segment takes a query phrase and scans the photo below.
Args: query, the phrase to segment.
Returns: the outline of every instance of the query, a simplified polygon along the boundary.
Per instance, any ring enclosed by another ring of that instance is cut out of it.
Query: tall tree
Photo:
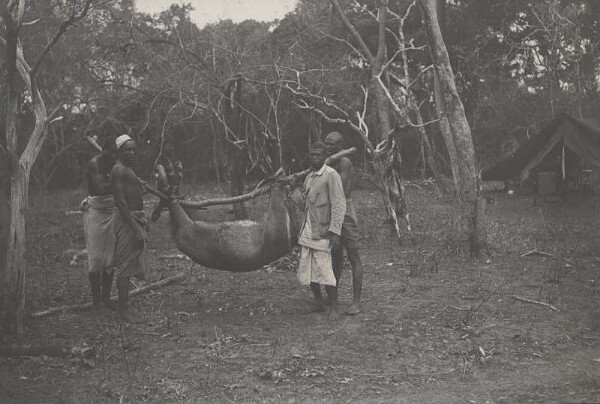
[[[458,217],[459,229],[456,229],[462,238],[461,242],[467,242],[469,251],[474,255],[487,261],[487,237],[485,229],[484,214],[485,200],[478,198],[478,185],[476,160],[474,147],[469,124],[467,120],[464,108],[456,86],[455,79],[436,13],[436,3],[441,0],[419,0],[419,5],[424,23],[431,45],[431,53],[438,78],[441,96],[437,101],[443,103],[442,109],[443,113],[441,118],[446,120],[450,136],[446,140],[456,151],[455,161],[451,164],[456,164],[458,171],[458,176],[455,180],[461,210]]]
[[[370,85],[375,95],[378,121],[379,125],[380,139],[384,140],[388,138],[391,132],[392,128],[390,117],[390,107],[381,78],[385,73],[387,58],[386,31],[386,17],[388,5],[388,0],[378,0],[378,24],[377,45],[375,53],[367,45],[364,39],[347,17],[338,0],[330,0],[330,1],[341,21],[354,38],[362,55],[368,62],[370,66]]]
[[[7,0],[0,3],[1,28],[0,43],[4,46],[6,55],[7,103],[5,127],[6,133],[6,146],[10,167],[10,223],[8,235],[7,254],[4,271],[4,310],[6,317],[4,326],[22,334],[25,304],[25,262],[24,258],[26,234],[25,229],[30,173],[47,135],[47,128],[58,108],[48,113],[37,79],[37,74],[46,57],[68,28],[83,18],[93,6],[92,0],[72,3],[67,15],[43,50],[34,59],[32,65],[27,62],[21,42],[23,24],[27,4],[27,0]],[[19,103],[22,99],[25,90],[30,98],[30,105],[35,118],[35,124],[27,139],[25,148],[21,151],[19,147],[18,119],[19,115]]]

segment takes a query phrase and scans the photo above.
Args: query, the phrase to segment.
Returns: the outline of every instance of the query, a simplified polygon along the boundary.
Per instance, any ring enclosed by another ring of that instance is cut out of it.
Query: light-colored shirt
[[[324,238],[328,231],[340,235],[346,209],[346,202],[341,179],[336,170],[324,164],[318,171],[312,171],[307,177],[304,182],[305,216],[300,234],[303,235],[308,220],[309,222],[310,239],[317,240]]]

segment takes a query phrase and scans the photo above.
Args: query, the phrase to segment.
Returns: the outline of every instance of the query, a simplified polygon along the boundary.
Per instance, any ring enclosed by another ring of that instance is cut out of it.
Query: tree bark
[[[19,40],[19,31],[25,10],[25,0],[19,0],[10,12],[6,7],[6,2],[0,3],[0,16],[4,19],[5,37],[2,42],[6,48],[6,60],[8,95],[6,126],[7,151],[10,162],[10,221],[7,245],[7,254],[4,271],[4,327],[8,330],[15,330],[19,333],[23,333],[23,324],[25,304],[25,252],[26,230],[25,226],[28,197],[29,180],[32,167],[38,156],[47,134],[48,116],[45,104],[36,82],[35,74],[45,56],[71,23],[86,15],[92,0],[86,0],[85,6],[81,13],[72,15],[65,21],[37,59],[32,69],[26,61]],[[35,124],[25,148],[20,156],[17,143],[18,95],[21,90],[18,75],[31,95]]]
[[[421,151],[423,163],[423,167],[429,167],[432,174],[437,181],[438,185],[444,193],[448,193],[437,165],[429,139],[425,127],[423,118],[415,95],[412,89],[407,87],[407,102],[409,110],[416,116],[417,129],[421,139]],[[400,48],[403,62],[403,72],[406,83],[411,83],[410,74],[405,36],[404,31],[404,21],[408,14],[405,17],[400,19],[398,31],[398,44]]]
[[[425,25],[430,40],[433,60],[439,80],[441,104],[444,108],[443,120],[447,122],[446,134],[449,145],[453,145],[456,152],[454,159],[449,152],[452,164],[458,168],[458,181],[455,181],[460,207],[459,229],[457,229],[459,237],[457,241],[465,246],[474,255],[487,260],[487,239],[482,207],[478,208],[478,185],[475,152],[469,125],[467,121],[463,105],[457,90],[447,50],[445,46],[435,12],[436,0],[420,0],[419,4]]]
[[[11,209],[5,274],[6,290],[4,306],[6,311],[7,316],[5,325],[8,331],[13,330],[20,334],[23,333],[23,323],[25,304],[25,281],[26,277],[25,270],[25,236],[26,238],[25,225],[27,202],[28,180],[27,173],[20,166],[16,170],[14,168],[10,182],[10,187],[11,191],[10,200]]]
[[[379,0],[378,29],[378,45],[377,52],[374,58],[371,70],[371,78],[372,84],[375,94],[380,133],[380,140],[384,140],[388,138],[392,128],[390,121],[389,106],[389,102],[380,82],[377,78],[384,73],[382,70],[385,57],[387,53],[386,40],[385,32],[386,28],[385,24],[387,7],[388,0]]]
[[[219,144],[218,140],[218,136],[215,125],[214,126],[213,122],[211,118],[209,121],[213,135],[212,150],[212,158],[214,167],[216,184],[217,184],[217,188],[221,189],[221,177],[219,156],[218,144]]]
[[[4,313],[3,324],[7,331],[14,329],[19,333],[23,333],[23,320],[22,311],[18,308],[24,304],[24,290],[25,268],[24,261],[25,239],[25,216],[27,183],[25,173],[18,160],[17,124],[18,116],[18,97],[19,85],[17,73],[17,62],[18,32],[17,27],[11,16],[4,8],[1,15],[5,19],[6,33],[6,62],[8,95],[5,128],[7,152],[9,160],[10,179],[9,184],[10,218],[7,239],[7,253],[3,275],[4,281],[3,299]]]
[[[228,92],[228,114],[231,128],[235,131],[236,136],[241,139],[242,129],[241,109],[242,95],[242,76],[238,75],[229,85]],[[230,156],[230,171],[231,197],[244,194],[245,182],[244,180],[245,174],[244,164],[245,158],[244,154],[237,145],[232,145]],[[248,216],[243,202],[233,204],[233,209],[234,217],[238,220],[246,219]]]
[[[452,178],[456,189],[460,188],[459,181],[459,172],[457,152],[450,126],[446,114],[444,96],[437,67],[434,72],[433,77],[435,108],[439,122],[440,132],[446,146],[449,157],[452,174]],[[443,41],[445,22],[445,0],[432,0],[431,4],[436,22],[438,23],[439,29],[440,41]],[[436,59],[432,53],[432,59]]]
[[[388,0],[378,0],[378,36],[377,51],[374,55],[366,44],[360,34],[348,19],[341,7],[338,0],[330,0],[330,1],[345,27],[353,36],[358,43],[363,57],[368,60],[371,65],[370,74],[370,86],[375,96],[375,100],[377,108],[377,114],[380,135],[379,140],[384,140],[388,138],[392,127],[389,112],[389,102],[385,93],[378,79],[383,74],[382,69],[386,52],[386,39],[385,32],[386,28],[385,23]]]

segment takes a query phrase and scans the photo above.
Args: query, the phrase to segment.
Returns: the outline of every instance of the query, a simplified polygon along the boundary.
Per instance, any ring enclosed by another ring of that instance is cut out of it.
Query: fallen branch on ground
[[[92,301],[87,303],[72,305],[68,305],[52,308],[39,312],[31,313],[29,317],[36,318],[45,317],[54,314],[67,311],[85,311],[91,309],[93,305]],[[133,297],[140,294],[148,292],[151,290],[185,279],[185,274],[182,273],[145,286],[133,290],[129,292],[129,297]],[[112,297],[111,300],[116,301],[117,297]]]
[[[524,298],[514,295],[512,297],[513,299],[527,303],[534,304],[549,308],[550,309],[554,311],[559,312],[559,309],[554,306],[550,304],[534,300]]]
[[[406,181],[405,180],[405,185],[408,186],[414,187],[420,190],[424,189],[420,186],[416,184]]]
[[[453,309],[459,311],[470,311],[470,309],[469,308],[465,308],[453,306],[448,306],[444,309]]]
[[[188,260],[190,258],[184,254],[168,254],[166,255],[160,256],[159,259],[184,259]]]
[[[549,257],[554,258],[554,255],[551,254],[546,252],[536,250],[532,250],[532,251],[525,253],[521,255],[521,258],[532,255],[540,255]]]
[[[24,346],[0,347],[0,356],[12,357],[29,356],[33,357],[43,355],[50,357],[63,357],[67,356],[69,352],[66,347],[59,345],[53,344],[55,345],[47,344],[49,345],[29,346]]]

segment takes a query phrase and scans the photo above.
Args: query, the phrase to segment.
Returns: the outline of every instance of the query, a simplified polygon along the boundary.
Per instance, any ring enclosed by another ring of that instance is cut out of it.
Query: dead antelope
[[[188,208],[184,209],[177,200],[162,198],[152,217],[157,218],[163,207],[167,206],[173,228],[173,233],[178,249],[197,263],[210,268],[235,272],[244,272],[256,270],[290,252],[297,241],[297,230],[289,210],[284,190],[281,186],[272,185],[267,210],[262,222],[246,220],[212,223],[191,219]],[[162,167],[157,166],[159,191],[164,192],[168,187],[165,171]]]

